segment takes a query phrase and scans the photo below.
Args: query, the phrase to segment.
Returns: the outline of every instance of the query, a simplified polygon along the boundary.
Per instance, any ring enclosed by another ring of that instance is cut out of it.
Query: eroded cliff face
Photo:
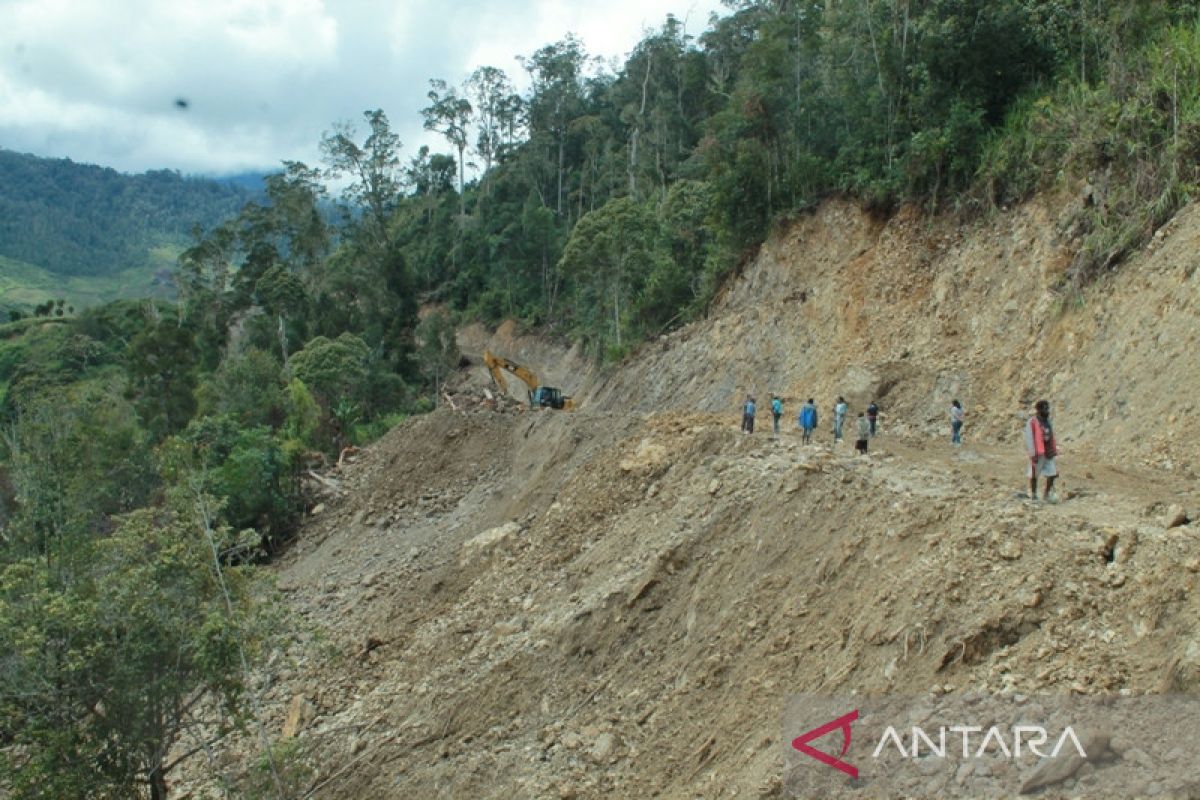
[[[850,204],[830,203],[768,242],[758,258],[728,288],[708,319],[670,335],[596,389],[596,400],[606,408],[628,402],[641,411],[665,407],[735,411],[744,393],[785,395],[791,409],[811,395],[825,411],[843,394],[855,409],[878,400],[893,427],[928,434],[944,430],[948,403],[957,396],[968,409],[968,426],[977,438],[1015,442],[1033,399],[1051,399],[1063,438],[1110,461],[1191,470],[1200,455],[1200,437],[1194,414],[1200,320],[1200,280],[1197,276],[1200,212],[1194,205],[1180,214],[1147,249],[1082,293],[1063,288],[1062,278],[1074,252],[1059,240],[1056,209],[1044,199],[962,229],[946,219],[928,219],[909,210],[881,223]]]
[[[463,332],[464,352],[490,347],[532,367],[582,401],[577,413],[494,411],[470,400],[406,422],[329,477],[337,483],[277,568],[281,590],[308,632],[273,658],[260,686],[270,731],[291,736],[304,789],[320,797],[658,797],[782,796],[785,698],[797,692],[1147,692],[1195,690],[1200,683],[1199,607],[1194,596],[1200,559],[1200,496],[1192,469],[1198,439],[1193,416],[1200,215],[1187,208],[1149,250],[1068,304],[1055,286],[1072,253],[1056,243],[1053,210],[1038,202],[964,229],[907,212],[881,222],[846,204],[830,203],[773,239],[728,287],[707,318],[654,343],[621,366],[594,370],[576,353],[506,328]],[[1017,441],[1027,401],[1044,396],[1053,402],[1063,446],[1061,504],[1044,506],[1021,499],[1024,460]],[[874,398],[883,407],[882,430],[865,457],[831,440],[829,407],[839,393],[858,411]],[[785,432],[775,440],[765,412],[751,437],[738,432],[740,398],[748,392],[786,397]],[[801,399],[816,397],[823,417],[815,445],[802,445],[794,421]],[[949,447],[945,408],[955,396],[968,408],[967,444]],[[253,740],[224,745],[218,768],[235,774],[249,763]],[[197,768],[175,789],[215,794],[213,772]],[[475,365],[460,375],[461,398],[482,390],[487,372]]]

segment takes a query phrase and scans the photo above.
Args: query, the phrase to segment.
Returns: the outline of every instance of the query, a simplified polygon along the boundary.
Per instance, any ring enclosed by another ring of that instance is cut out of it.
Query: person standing
[[[743,406],[742,433],[751,434],[753,432],[756,409],[755,401],[753,395],[748,395]]]
[[[777,439],[780,432],[780,422],[783,412],[782,400],[776,395],[772,395],[771,407],[773,418],[773,427],[774,435]]]
[[[862,454],[867,454],[868,450],[868,442],[870,434],[870,424],[865,414],[860,412],[857,419],[857,431],[856,450]]]
[[[813,430],[817,427],[818,421],[818,415],[813,398],[809,398],[807,402],[802,408],[799,415],[798,421],[803,433],[801,441],[805,444],[810,444]]]
[[[848,406],[842,396],[839,396],[834,408],[834,439],[835,443],[841,441],[843,437],[843,426],[845,417],[848,412]]]
[[[950,410],[950,417],[952,433],[952,445],[962,445],[961,432],[965,418],[965,412],[959,400],[955,398],[952,402]]]
[[[1050,408],[1047,400],[1039,400],[1035,406],[1035,415],[1030,418],[1025,426],[1024,436],[1026,449],[1029,461],[1030,500],[1037,500],[1037,484],[1039,476],[1045,476],[1044,500],[1053,503],[1057,502],[1057,495],[1053,493],[1053,486],[1058,475],[1056,465],[1057,445],[1049,414]]]
[[[877,420],[879,409],[875,401],[873,401],[867,406],[866,415],[869,425],[869,433],[870,437],[874,437],[876,435],[877,425]]]

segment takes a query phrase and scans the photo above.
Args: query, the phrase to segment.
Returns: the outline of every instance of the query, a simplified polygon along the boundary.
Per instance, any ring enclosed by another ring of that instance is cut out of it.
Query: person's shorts
[[[1055,458],[1039,457],[1035,467],[1031,459],[1029,463],[1028,477],[1057,477],[1058,474],[1055,462]]]
[[[857,439],[856,442],[856,449],[861,452],[867,452],[868,446],[868,440],[864,439]]]

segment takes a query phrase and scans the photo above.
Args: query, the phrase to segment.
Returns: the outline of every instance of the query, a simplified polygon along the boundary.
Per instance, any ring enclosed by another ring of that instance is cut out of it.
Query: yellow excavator
[[[502,392],[507,392],[507,383],[502,371],[506,370],[522,380],[528,387],[529,401],[532,408],[543,407],[564,410],[573,410],[577,407],[573,398],[563,395],[558,388],[540,385],[538,378],[531,370],[508,359],[485,351],[482,357],[494,381]]]

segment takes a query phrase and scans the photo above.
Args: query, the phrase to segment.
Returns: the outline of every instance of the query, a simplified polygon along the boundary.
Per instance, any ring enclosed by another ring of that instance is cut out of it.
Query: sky
[[[217,175],[273,169],[284,159],[319,164],[318,142],[336,121],[362,122],[362,111],[381,107],[405,145],[402,156],[411,158],[422,143],[444,152],[450,150],[435,134],[423,130],[420,109],[427,104],[428,80],[437,77],[459,86],[474,68],[486,65],[502,68],[520,86],[526,75],[515,58],[576,33],[590,55],[622,59],[649,29],[659,28],[669,12],[685,22],[686,33],[698,37],[706,28],[710,13],[723,11],[719,0],[398,0],[386,3],[363,0],[0,0],[0,148],[112,167],[127,172],[166,168],[189,174]]]

